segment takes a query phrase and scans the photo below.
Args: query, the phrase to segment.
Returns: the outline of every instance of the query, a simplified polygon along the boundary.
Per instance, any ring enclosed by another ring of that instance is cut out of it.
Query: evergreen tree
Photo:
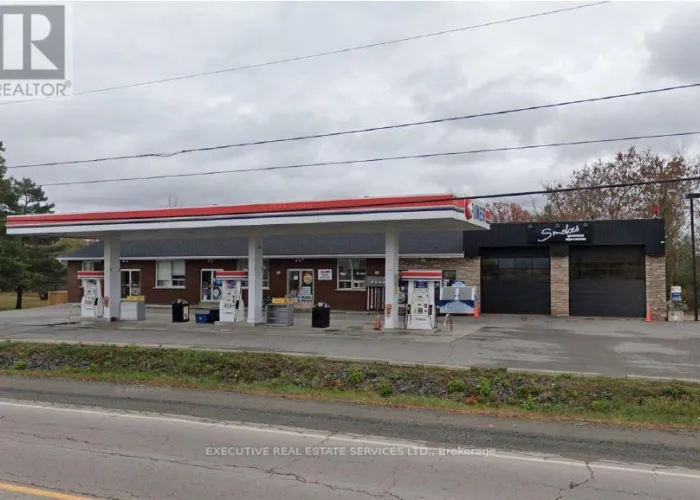
[[[57,260],[64,250],[59,238],[39,236],[20,237],[20,244],[23,255],[23,261],[28,272],[20,286],[38,294],[44,300],[49,296],[47,292],[63,288],[66,278],[66,267]],[[55,205],[49,202],[42,188],[34,183],[31,179],[23,178],[21,179],[12,179],[12,189],[16,197],[16,213],[20,215],[41,214],[53,213]],[[18,304],[20,303],[22,290],[18,289]]]
[[[5,151],[0,141],[0,291],[14,291],[17,295],[16,308],[22,309],[22,293],[26,290],[38,293],[42,299],[46,299],[49,291],[64,288],[66,278],[66,267],[56,259],[63,251],[63,246],[56,237],[22,237],[8,236],[6,232],[6,215],[44,214],[53,212],[54,204],[49,203],[43,189],[28,178],[18,179],[8,177],[4,158],[2,154]]]
[[[0,291],[14,291],[21,284],[26,274],[26,267],[22,257],[22,253],[19,242],[16,238],[6,236],[6,223],[7,215],[15,213],[17,205],[17,196],[13,188],[13,179],[6,177],[7,170],[5,166],[5,161],[2,154],[5,150],[1,141],[0,144]]]

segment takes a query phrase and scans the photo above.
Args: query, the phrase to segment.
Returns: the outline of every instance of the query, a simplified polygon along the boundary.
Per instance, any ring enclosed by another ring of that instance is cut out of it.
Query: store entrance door
[[[294,303],[304,306],[311,307],[314,301],[314,269],[289,269],[287,272],[287,296],[293,298]]]
[[[215,280],[215,273],[218,271],[222,271],[222,269],[201,269],[201,276],[200,299],[201,302],[218,302],[221,298],[222,289],[220,280]]]
[[[121,269],[121,298],[124,299],[130,296],[137,296],[141,295],[141,287],[140,270],[134,269]]]

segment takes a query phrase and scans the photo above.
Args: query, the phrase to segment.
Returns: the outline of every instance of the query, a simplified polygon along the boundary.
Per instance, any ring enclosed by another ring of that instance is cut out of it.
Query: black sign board
[[[533,224],[533,228],[528,228],[528,242],[532,244],[572,243],[589,243],[591,235],[589,224],[581,222],[568,222],[564,223]]]

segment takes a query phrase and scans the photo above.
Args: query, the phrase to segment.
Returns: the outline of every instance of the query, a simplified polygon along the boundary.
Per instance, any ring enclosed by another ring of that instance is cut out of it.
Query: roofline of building
[[[214,260],[237,259],[247,259],[248,255],[242,255],[238,256],[167,256],[145,257],[130,257],[122,256],[121,261],[146,261],[179,260]],[[263,259],[327,259],[350,258],[385,258],[385,254],[327,254],[325,255],[264,255]],[[442,259],[461,258],[465,257],[463,253],[451,253],[447,254],[400,254],[399,258],[409,258]],[[97,261],[104,260],[96,257],[59,257],[58,260],[62,262],[77,261]]]

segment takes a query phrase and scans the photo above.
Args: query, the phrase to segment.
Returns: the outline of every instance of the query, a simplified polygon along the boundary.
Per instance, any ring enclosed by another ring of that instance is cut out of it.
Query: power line
[[[288,58],[210,71],[195,73],[148,81],[89,90],[66,95],[58,95],[44,98],[38,100],[53,99],[63,97],[72,97],[152,85],[221,74],[294,62],[366,49],[439,36],[525,20],[597,6],[609,3],[611,1],[601,1],[582,5],[532,14],[445,30],[407,37],[351,47],[337,50],[321,52]],[[13,101],[1,102],[0,105],[6,105],[37,101],[37,99],[26,99]]]
[[[510,198],[538,195],[548,195],[564,193],[592,191],[597,190],[644,186],[658,184],[672,184],[686,182],[700,181],[700,176],[685,177],[657,180],[639,181],[632,182],[581,186],[564,188],[548,189],[490,194],[480,194],[464,196],[457,196],[453,198],[455,201],[462,200],[482,200],[487,199]],[[387,201],[383,202],[369,202],[366,204],[356,205],[352,208],[375,208],[396,205],[397,201]],[[402,205],[422,204],[434,201],[444,201],[446,195],[437,195],[433,198],[424,198],[414,201],[401,201]],[[289,212],[302,211],[308,211],[308,209],[298,209],[284,210]]]
[[[537,195],[547,195],[563,193],[634,187],[658,184],[672,184],[686,182],[700,181],[700,176],[683,177],[659,180],[640,181],[621,183],[582,186],[566,188],[546,189],[515,192],[482,194],[459,196],[448,198],[453,201],[478,200],[504,198],[512,198]],[[450,194],[446,193],[439,195],[429,195],[423,196],[417,195],[421,199],[413,200],[401,200],[400,205],[415,205],[445,201]],[[397,200],[388,200],[384,201],[369,201],[358,204],[353,204],[353,208],[378,208],[397,205]],[[284,211],[288,213],[303,212],[308,212],[310,208],[302,207],[300,208],[285,208]],[[275,205],[275,201],[268,203],[250,203],[249,206],[262,205]],[[393,198],[391,195],[381,198]],[[73,214],[78,216],[81,214]]]
[[[467,115],[381,126],[335,132],[283,138],[195,148],[169,152],[149,153],[96,158],[81,160],[73,160],[9,166],[6,169],[34,168],[64,165],[73,165],[111,161],[151,158],[167,158],[190,153],[212,151],[233,148],[314,139],[372,132],[464,120],[538,110],[561,107],[579,104],[605,101],[628,97],[639,96],[700,87],[700,82],[689,84],[660,88],[582,99],[540,105]]]
[[[638,181],[622,183],[606,184],[550,189],[490,194],[455,196],[451,199],[455,201],[492,199],[503,198],[512,198],[537,195],[547,195],[563,193],[592,191],[597,190],[644,186],[658,184],[672,184],[686,182],[700,181],[700,176],[683,177],[659,180]],[[445,201],[447,193],[442,195],[436,195],[432,197],[428,195],[417,200],[401,201],[401,205],[413,205],[424,204],[432,202]],[[353,208],[379,208],[389,206],[394,206],[398,203],[395,201],[370,201],[361,204],[353,205]],[[289,213],[300,212],[308,212],[309,208],[297,208],[285,209],[284,211]],[[386,198],[391,198],[391,196],[386,196]],[[250,205],[260,205],[256,203]]]
[[[467,199],[485,199],[502,198],[517,197],[537,195],[545,195],[596,190],[644,186],[658,184],[670,184],[682,182],[700,181],[700,176],[684,177],[659,180],[640,181],[623,183],[583,186],[576,187],[538,190],[519,192],[481,195],[469,197]]]
[[[97,184],[120,182],[150,180],[172,178],[208,176],[239,173],[297,169],[324,166],[332,166],[371,163],[389,161],[432,158],[486,153],[516,151],[546,148],[618,142],[638,140],[689,136],[700,134],[700,130],[674,133],[632,136],[628,137],[611,138],[539,144],[497,148],[478,149],[463,151],[395,156],[353,160],[332,161],[239,169],[202,172],[194,172],[178,174],[167,174],[138,177],[124,177],[120,178],[62,182],[41,184],[45,187]]]

